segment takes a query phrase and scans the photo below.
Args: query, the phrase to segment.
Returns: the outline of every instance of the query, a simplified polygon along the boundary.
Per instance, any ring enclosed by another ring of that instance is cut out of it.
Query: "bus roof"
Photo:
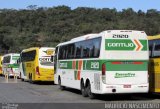
[[[145,33],[144,31],[130,30],[107,30],[103,31],[99,33],[89,34],[74,38],[69,41],[61,43],[56,46],[59,46],[64,45],[72,43],[79,41],[84,41],[82,40],[90,39],[102,36],[102,34],[111,34],[115,33],[119,32],[117,33],[122,32],[129,32],[127,33],[132,32]]]
[[[3,57],[11,55],[21,55],[18,53],[10,53],[3,55]]]
[[[118,32],[122,33],[124,32],[127,33],[135,32],[138,33],[136,32],[141,33],[146,33],[144,31],[132,30],[107,30],[103,31],[99,34],[106,33],[104,34],[109,33],[118,33],[116,32],[120,33]]]
[[[52,49],[56,49],[53,47],[30,47],[32,48],[23,49],[22,52],[26,52],[38,49],[45,48]]]
[[[94,38],[99,37],[99,34],[95,33],[93,34],[89,34],[78,37],[74,38],[69,41],[58,44],[57,46],[59,46],[72,43],[79,41],[81,41]]]
[[[160,33],[159,35],[151,36],[147,36],[148,40],[151,40],[160,39]]]
[[[78,37],[71,39],[71,41],[75,41],[84,40],[90,37],[94,38],[92,37],[97,36],[96,32],[95,34],[89,34]]]

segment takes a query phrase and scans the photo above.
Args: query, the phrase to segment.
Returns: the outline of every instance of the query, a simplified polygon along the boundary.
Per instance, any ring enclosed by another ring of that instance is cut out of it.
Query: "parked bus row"
[[[15,74],[18,70],[19,69],[19,65],[16,63],[18,58],[19,58],[19,54],[15,53],[12,53],[8,54],[3,55],[5,56],[0,56],[0,74],[3,75],[4,75],[7,71],[9,76],[14,76],[14,72]]]
[[[3,56],[2,69],[0,63],[0,74],[2,71],[2,74],[9,73],[10,76],[16,72],[22,81],[36,82],[37,81],[54,81],[54,83],[59,85],[62,91],[65,87],[68,87],[76,89],[81,90],[83,97],[89,96],[90,98],[94,98],[96,94],[104,94],[127,93],[148,93],[150,88],[150,92],[160,92],[160,84],[159,86],[160,78],[160,37],[153,38],[149,37],[149,45],[148,42],[147,36],[144,31],[122,30],[108,30],[100,33],[94,34],[89,34],[75,38],[71,39],[71,40],[57,45],[56,48],[42,47],[29,48],[24,50],[19,54],[8,54]],[[149,57],[151,58],[150,63],[148,69]]]
[[[7,54],[3,56],[2,67],[2,74],[5,75],[7,74],[9,77],[12,76],[16,75],[17,76],[23,81],[25,81],[23,80],[31,82],[40,81],[54,81],[54,66],[52,62],[51,64],[51,56],[54,55],[54,48],[44,47],[33,47],[35,48],[31,48],[23,50],[20,54],[14,53]]]

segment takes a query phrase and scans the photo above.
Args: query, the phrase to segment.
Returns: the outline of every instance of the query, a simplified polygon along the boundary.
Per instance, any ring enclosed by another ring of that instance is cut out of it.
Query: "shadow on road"
[[[55,85],[54,82],[50,82],[40,81],[36,81],[38,82],[33,82],[30,84],[41,85]]]

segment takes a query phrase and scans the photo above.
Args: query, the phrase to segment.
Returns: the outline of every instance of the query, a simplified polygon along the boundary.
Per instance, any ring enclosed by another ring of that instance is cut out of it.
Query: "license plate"
[[[125,88],[131,88],[131,85],[126,85],[122,86]]]

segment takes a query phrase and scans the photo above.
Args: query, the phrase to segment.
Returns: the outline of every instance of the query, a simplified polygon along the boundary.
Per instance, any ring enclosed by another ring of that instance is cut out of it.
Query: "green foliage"
[[[19,10],[9,9],[0,9],[0,54],[7,51],[12,52],[19,52],[23,49],[30,47],[37,46],[46,46],[53,47],[57,45],[58,43],[69,40],[72,38],[80,36],[84,34],[102,32],[100,31],[115,29],[113,30],[120,29],[138,30],[145,31],[149,35],[155,35],[160,33],[160,12],[154,9],[149,9],[146,13],[140,10],[136,12],[131,8],[121,10],[123,11],[118,11],[115,9],[111,9],[107,8],[99,9],[83,7],[79,7],[73,10],[69,7],[65,6],[61,6],[49,8],[43,7],[38,7],[35,5],[31,5],[24,9]]]

